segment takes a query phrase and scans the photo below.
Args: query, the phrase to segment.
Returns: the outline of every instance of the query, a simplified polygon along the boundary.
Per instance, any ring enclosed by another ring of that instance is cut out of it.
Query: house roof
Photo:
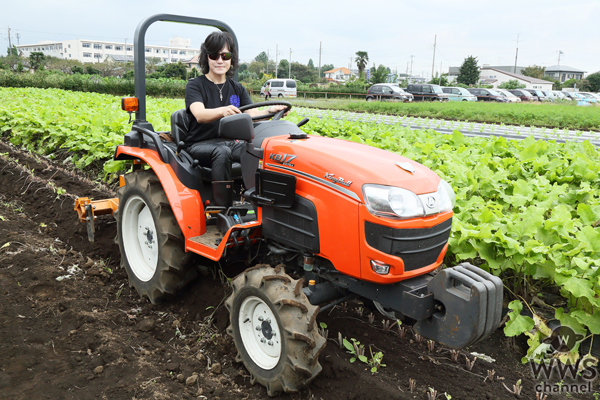
[[[552,82],[523,75],[511,73],[506,71],[495,69],[497,68],[489,68],[485,67],[487,68],[482,68],[482,70],[491,70],[502,73],[511,77],[528,82],[534,84],[552,84]]]
[[[109,55],[105,58],[109,59],[109,58],[116,62],[134,62],[134,57],[132,56],[126,55],[128,56],[122,55]]]
[[[198,64],[199,62],[199,55],[197,55],[188,60],[181,60],[182,63],[194,63]]]
[[[568,66],[554,65],[553,66],[547,67],[545,68],[545,72],[562,72],[579,73],[583,73],[588,72],[574,68]]]
[[[331,70],[323,72],[326,73],[333,73],[341,70],[341,72],[345,75],[351,75],[351,71],[349,69],[342,67],[340,68],[333,69]]]

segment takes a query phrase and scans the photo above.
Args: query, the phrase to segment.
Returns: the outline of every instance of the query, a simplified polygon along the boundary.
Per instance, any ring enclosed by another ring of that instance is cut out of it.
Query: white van
[[[290,97],[297,98],[297,86],[295,80],[289,79],[271,79],[266,81],[260,92],[261,96],[265,97],[264,91],[267,84],[270,84],[271,97],[277,97],[281,98],[286,97]]]

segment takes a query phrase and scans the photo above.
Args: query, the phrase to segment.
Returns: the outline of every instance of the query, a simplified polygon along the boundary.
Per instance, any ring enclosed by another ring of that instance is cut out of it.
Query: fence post
[[[327,92],[325,92],[325,98],[327,101]]]

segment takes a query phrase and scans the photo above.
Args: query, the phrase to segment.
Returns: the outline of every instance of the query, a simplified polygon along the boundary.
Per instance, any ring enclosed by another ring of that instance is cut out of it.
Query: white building
[[[482,67],[480,74],[480,80],[487,84],[493,85],[494,89],[500,85],[511,80],[515,80],[525,85],[527,89],[553,90],[552,89],[553,82],[543,80],[509,72],[489,67]]]
[[[33,52],[41,52],[46,55],[64,59],[77,60],[83,63],[92,63],[103,62],[109,55],[113,61],[119,59],[123,60],[133,58],[133,44],[124,42],[114,42],[93,40],[73,39],[75,40],[53,41],[42,41],[37,44],[28,44],[16,46],[20,56],[28,57]],[[194,56],[199,55],[199,49],[191,49],[191,39],[185,39],[176,37],[169,40],[169,46],[145,45],[146,58],[160,58],[162,62],[171,63],[189,60]]]
[[[339,67],[341,68],[336,68],[328,71],[324,71],[324,77],[330,82],[344,83],[348,81],[354,75],[351,70],[343,67]]]

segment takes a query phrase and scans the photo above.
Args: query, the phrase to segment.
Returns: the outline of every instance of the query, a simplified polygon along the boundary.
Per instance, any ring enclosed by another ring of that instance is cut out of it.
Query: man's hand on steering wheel
[[[288,114],[292,107],[292,103],[285,101],[278,101],[259,102],[240,107],[239,110],[243,112],[261,107],[268,106],[267,114],[253,115],[252,120],[254,121],[272,118],[274,120],[278,120],[284,116]]]

